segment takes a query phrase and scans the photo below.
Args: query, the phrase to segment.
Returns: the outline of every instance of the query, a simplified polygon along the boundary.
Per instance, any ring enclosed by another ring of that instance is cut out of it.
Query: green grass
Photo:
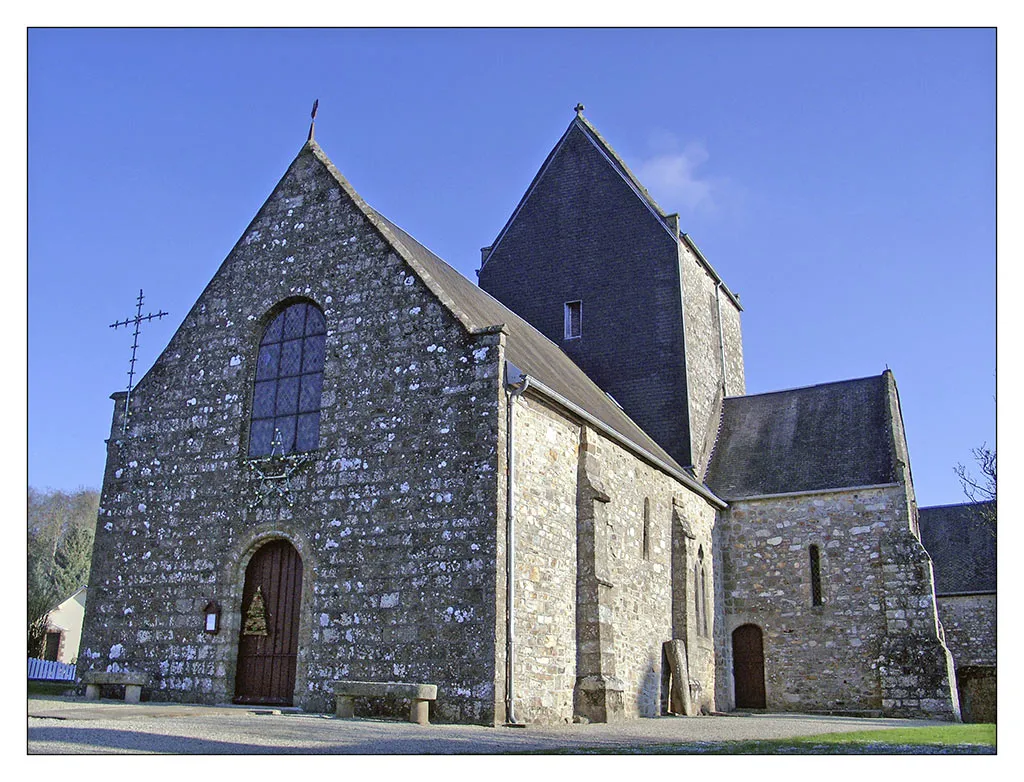
[[[818,754],[826,755],[849,754],[995,754],[996,732],[994,724],[953,724],[923,728],[898,728],[882,730],[832,733],[778,740],[679,743],[610,748],[606,747],[574,749],[550,753],[541,752],[528,754],[632,754],[779,755]]]
[[[76,685],[72,682],[65,683],[57,682],[28,681],[28,695],[60,695],[73,692]]]
[[[968,744],[994,747],[996,742],[996,731],[995,724],[954,724],[922,728],[898,728],[882,730],[824,734],[797,739],[798,742],[827,743],[847,744],[852,743],[882,743],[907,745],[952,746]]]

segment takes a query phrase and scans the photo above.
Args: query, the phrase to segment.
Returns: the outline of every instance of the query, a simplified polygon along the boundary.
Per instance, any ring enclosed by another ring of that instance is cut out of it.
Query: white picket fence
[[[28,680],[75,681],[76,675],[76,665],[32,658],[28,658]]]

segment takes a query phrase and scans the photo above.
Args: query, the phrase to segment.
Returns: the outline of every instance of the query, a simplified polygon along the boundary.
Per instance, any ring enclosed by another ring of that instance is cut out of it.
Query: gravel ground
[[[240,707],[145,703],[134,705],[111,701],[98,702],[67,698],[30,698],[28,702],[28,754],[492,754],[514,752],[576,751],[590,748],[626,752],[647,745],[684,742],[697,744],[741,740],[776,739],[823,733],[934,725],[927,721],[774,714],[633,720],[617,724],[573,725],[513,728],[454,725],[419,726],[412,723],[366,719],[340,720],[328,715],[281,712]]]

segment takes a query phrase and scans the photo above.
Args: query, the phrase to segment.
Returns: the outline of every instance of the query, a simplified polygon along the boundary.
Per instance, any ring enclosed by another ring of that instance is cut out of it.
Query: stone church
[[[172,701],[278,704],[331,712],[335,679],[437,684],[432,720],[492,724],[591,721],[756,709],[958,719],[956,674],[938,622],[931,562],[922,544],[897,388],[892,373],[758,395],[745,394],[740,301],[671,214],[663,211],[579,109],[495,240],[483,250],[478,287],[365,202],[314,140],[313,132],[131,397],[115,392],[79,671],[133,671],[151,676],[143,698]],[[395,712],[401,704],[366,701],[367,713]]]
[[[946,644],[953,656],[962,717],[965,722],[996,722],[997,680],[997,587],[996,502],[985,502],[920,508],[921,539],[932,559],[939,618]]]

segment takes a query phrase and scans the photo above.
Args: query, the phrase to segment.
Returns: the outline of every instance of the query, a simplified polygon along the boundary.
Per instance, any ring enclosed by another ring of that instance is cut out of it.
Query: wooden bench
[[[100,695],[100,686],[105,685],[123,685],[125,689],[124,700],[129,703],[140,703],[142,687],[149,684],[149,676],[143,673],[125,672],[109,672],[89,671],[82,675],[82,680],[86,685],[85,699],[98,700]]]
[[[340,718],[354,718],[354,697],[378,697],[391,696],[410,699],[410,721],[422,725],[429,725],[429,702],[437,699],[437,685],[393,682],[338,681],[332,681],[332,685],[336,700],[336,716]]]

